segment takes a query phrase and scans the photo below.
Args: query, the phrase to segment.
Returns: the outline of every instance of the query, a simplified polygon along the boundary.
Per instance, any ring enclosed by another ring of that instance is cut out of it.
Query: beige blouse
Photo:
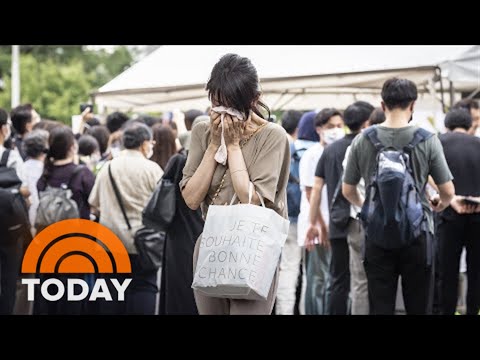
[[[286,199],[286,189],[289,175],[290,159],[290,149],[288,139],[285,131],[280,125],[269,123],[252,136],[243,147],[242,151],[250,180],[254,185],[257,192],[264,198],[266,206],[272,209],[285,218],[288,218]],[[196,125],[192,131],[190,148],[186,164],[183,170],[183,178],[179,185],[182,190],[193,175],[201,162],[210,140],[210,122],[203,122]],[[208,193],[201,205],[202,214],[205,218],[212,199],[218,188],[225,171],[227,171],[223,187],[215,200],[214,205],[229,204],[234,194],[234,190],[227,163],[227,167],[218,163]]]

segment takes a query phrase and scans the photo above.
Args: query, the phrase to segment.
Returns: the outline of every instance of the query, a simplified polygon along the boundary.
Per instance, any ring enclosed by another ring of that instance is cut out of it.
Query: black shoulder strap
[[[5,150],[0,161],[0,167],[6,167],[7,165],[8,160],[9,156],[11,150],[9,149],[5,149]]]
[[[294,149],[296,150],[291,154],[291,157],[295,160],[300,160],[301,156],[299,156],[300,151],[301,152],[304,152],[308,149],[306,148],[302,148],[298,149]]]
[[[410,154],[414,148],[416,146],[420,143],[427,140],[428,139],[434,135],[434,134],[422,128],[418,128],[415,132],[413,137],[411,141],[404,147],[404,151]]]
[[[337,197],[342,193],[343,175],[343,170],[340,174],[340,177],[335,189],[334,194],[332,198],[332,204],[336,201]],[[343,197],[343,194],[342,195]]]
[[[384,146],[380,141],[378,137],[377,132],[376,125],[370,127],[365,130],[364,129],[363,135],[368,139],[369,139],[376,149],[378,151],[382,150],[384,147]]]
[[[288,181],[289,183],[300,184],[300,180],[290,172],[289,175]]]
[[[114,192],[120,207],[126,223],[130,231],[132,228],[128,219],[123,203],[121,196],[116,183],[113,177],[111,170],[111,163],[108,164],[108,169],[109,175],[112,185]]]

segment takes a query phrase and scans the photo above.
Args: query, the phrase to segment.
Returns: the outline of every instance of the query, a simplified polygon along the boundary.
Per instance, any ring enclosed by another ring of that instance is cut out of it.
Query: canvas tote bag
[[[233,204],[237,197],[235,193],[229,206],[211,205],[208,211],[199,249],[199,253],[192,288],[207,296],[237,299],[260,300],[266,300],[278,265],[282,249],[288,235],[289,221],[284,218],[271,209],[265,207],[263,199],[258,193],[262,206],[252,205],[251,201],[254,188],[252,183],[249,185],[249,204]]]

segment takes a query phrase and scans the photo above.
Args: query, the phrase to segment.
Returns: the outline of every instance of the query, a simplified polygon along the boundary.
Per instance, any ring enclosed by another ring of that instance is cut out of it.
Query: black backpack
[[[412,244],[422,233],[428,230],[426,219],[420,197],[425,190],[418,189],[415,182],[414,172],[411,163],[411,153],[415,146],[430,138],[433,134],[421,128],[416,131],[412,140],[402,149],[391,147],[385,147],[378,138],[376,126],[364,130],[363,135],[374,145],[377,152],[375,171],[366,189],[365,201],[359,216],[365,230],[366,240],[384,249],[398,249]]]
[[[176,191],[177,185],[173,182],[171,178],[166,178],[164,173],[164,175],[158,183],[147,204],[142,213],[142,221],[145,226],[156,230],[166,232],[173,220],[176,210]]]
[[[22,183],[14,168],[8,168],[7,165],[8,160],[11,150],[7,148],[4,152],[0,161],[0,240],[6,239],[15,240],[22,234],[26,235],[30,234],[30,227],[27,208],[23,197],[19,191]]]

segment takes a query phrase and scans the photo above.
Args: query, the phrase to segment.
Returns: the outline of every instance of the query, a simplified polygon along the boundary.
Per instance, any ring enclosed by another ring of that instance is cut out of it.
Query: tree
[[[20,69],[21,75],[21,103],[32,103],[43,118],[55,119],[69,124],[72,115],[79,113],[79,104],[88,101],[90,94],[94,91],[130,66],[133,59],[127,48],[121,45],[110,55],[103,50],[97,51],[85,50],[83,46],[39,46],[21,45]],[[9,110],[11,101],[11,46],[0,46],[0,68],[3,72],[3,79],[5,83],[5,89],[0,94],[0,107]]]

